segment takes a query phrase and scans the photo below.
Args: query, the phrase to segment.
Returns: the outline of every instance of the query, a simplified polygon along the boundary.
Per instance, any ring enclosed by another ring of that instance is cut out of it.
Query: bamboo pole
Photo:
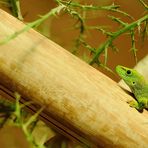
[[[1,91],[10,94],[17,90],[22,96],[23,98],[35,101],[37,104],[46,106],[45,110],[41,116],[62,132],[85,144],[89,145],[93,144],[98,147],[117,147],[132,148],[130,147],[139,148],[146,148],[148,144],[148,126],[147,122],[148,116],[147,111],[140,113],[134,109],[129,107],[129,106],[125,101],[133,98],[127,94],[112,80],[65,50],[61,47],[41,35],[33,30],[26,32],[7,44],[0,46],[0,77]],[[25,26],[22,23],[5,12],[0,9],[0,38],[15,32]]]

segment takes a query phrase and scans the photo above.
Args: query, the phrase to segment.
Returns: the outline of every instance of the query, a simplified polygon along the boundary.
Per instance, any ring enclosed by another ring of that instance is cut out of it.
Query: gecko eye
[[[132,82],[134,86],[135,84],[137,83],[133,81],[134,82]]]
[[[130,72],[132,71],[128,70],[125,72],[129,75],[132,73]]]

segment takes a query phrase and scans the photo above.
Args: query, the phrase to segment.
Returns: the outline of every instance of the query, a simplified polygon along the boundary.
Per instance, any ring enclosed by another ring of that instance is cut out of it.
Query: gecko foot
[[[135,100],[131,100],[126,103],[128,103],[130,107],[135,108],[139,111],[141,111],[139,112],[143,111],[143,106],[140,104]]]

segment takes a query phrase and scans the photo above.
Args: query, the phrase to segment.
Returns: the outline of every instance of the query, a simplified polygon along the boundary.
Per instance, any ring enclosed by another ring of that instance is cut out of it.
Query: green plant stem
[[[68,2],[60,0],[56,0],[56,1],[70,6],[73,7],[79,8],[83,10],[104,10],[116,12],[120,13],[133,19],[133,17],[128,14],[127,13],[120,10],[117,8],[121,8],[120,7],[119,5],[113,5],[115,4],[104,6],[98,6],[88,5],[84,5],[74,2]]]
[[[147,20],[148,19],[148,15],[146,15],[144,16],[138,20],[134,22],[131,22],[133,23],[127,25],[118,31],[113,33],[112,32],[112,36],[110,36],[106,42],[101,45],[100,46],[97,50],[95,54],[89,63],[91,65],[95,63],[95,62],[98,58],[101,53],[105,51],[104,50],[110,46],[111,44],[112,46],[112,43],[117,37],[126,32],[136,27],[137,26],[139,26],[142,22]]]
[[[13,15],[19,19],[19,20],[23,20],[23,18],[21,12],[20,5],[20,1],[18,0],[10,0],[11,7]]]
[[[63,5],[59,5],[58,7],[54,8],[46,14],[39,19],[27,24],[25,27],[18,31],[13,33],[13,34],[10,35],[5,38],[1,41],[0,40],[0,45],[6,44],[7,43],[13,39],[14,39],[19,35],[24,32],[26,32],[32,28],[38,27],[38,26],[52,15],[56,15],[55,14],[60,12],[65,6]]]
[[[33,144],[35,146],[33,147],[40,148],[45,148],[44,145],[38,145],[34,139],[32,135],[28,130],[28,128],[31,124],[37,120],[37,118],[42,111],[43,111],[44,107],[42,107],[42,108],[28,119],[26,123],[21,124],[21,127],[27,138],[29,142]]]
[[[139,0],[141,4],[145,7],[146,10],[148,10],[148,6],[143,0]]]

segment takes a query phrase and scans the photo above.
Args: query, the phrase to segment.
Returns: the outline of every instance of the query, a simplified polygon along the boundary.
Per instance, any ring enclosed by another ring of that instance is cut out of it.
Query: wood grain
[[[7,93],[17,91],[21,94],[23,98],[35,101],[37,104],[46,106],[45,110],[41,116],[46,117],[45,119],[55,127],[79,141],[88,145],[93,144],[98,147],[102,147],[109,148],[113,147],[136,148],[146,148],[148,144],[148,118],[147,111],[140,113],[134,109],[129,107],[129,105],[124,101],[133,98],[127,94],[113,81],[109,78],[76,57],[58,45],[44,37],[35,31],[31,30],[26,32],[7,44],[0,46],[0,84],[2,85],[1,89]],[[5,12],[0,9],[0,39],[24,27],[25,25]]]

